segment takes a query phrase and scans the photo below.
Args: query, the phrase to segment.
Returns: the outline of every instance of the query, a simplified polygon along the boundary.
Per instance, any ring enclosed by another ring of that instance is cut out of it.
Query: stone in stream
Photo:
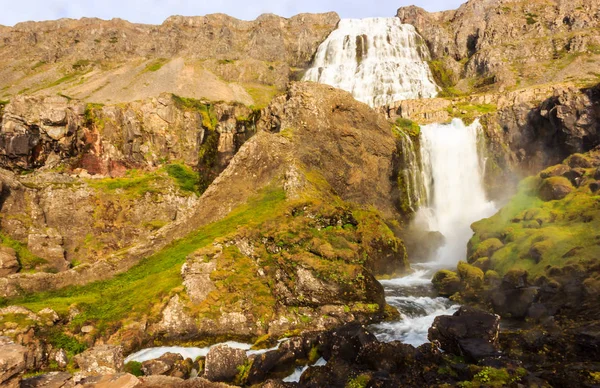
[[[500,316],[482,311],[470,307],[462,306],[454,315],[450,316],[445,315],[436,317],[433,324],[429,330],[428,339],[433,342],[437,343],[442,350],[460,356],[464,356],[468,361],[476,362],[485,358],[499,356],[498,343]]]
[[[205,365],[204,378],[216,382],[233,382],[240,371],[239,368],[243,367],[247,361],[246,350],[231,348],[226,345],[218,345],[212,347],[209,351],[206,358]]]
[[[156,375],[162,375],[186,379],[190,377],[191,371],[193,367],[193,361],[190,359],[185,360],[180,354],[174,353],[167,353],[156,359],[145,361],[142,364],[141,368],[145,376]]]

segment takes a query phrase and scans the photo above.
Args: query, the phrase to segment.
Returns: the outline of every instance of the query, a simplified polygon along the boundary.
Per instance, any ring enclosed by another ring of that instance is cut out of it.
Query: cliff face
[[[426,40],[435,59],[439,60],[447,70],[454,73],[454,81],[463,78],[469,79],[458,84],[458,89],[465,91],[476,89],[502,88],[563,81],[572,79],[597,81],[597,68],[600,57],[600,38],[596,32],[600,22],[600,6],[597,1],[589,0],[516,1],[512,0],[471,0],[461,6],[458,10],[431,14],[417,7],[400,8],[397,15],[405,23],[413,24]]]
[[[29,94],[54,94],[59,92],[72,97],[94,102],[123,102],[158,96],[162,92],[171,92],[191,97],[241,102],[258,105],[265,104],[264,99],[274,89],[283,89],[296,69],[306,68],[318,46],[337,25],[339,18],[335,13],[317,15],[303,14],[287,19],[272,15],[264,15],[251,22],[241,21],[225,15],[211,15],[203,17],[171,17],[159,26],[134,24],[116,19],[109,21],[90,19],[22,23],[0,31],[0,87],[3,98],[25,92]]]

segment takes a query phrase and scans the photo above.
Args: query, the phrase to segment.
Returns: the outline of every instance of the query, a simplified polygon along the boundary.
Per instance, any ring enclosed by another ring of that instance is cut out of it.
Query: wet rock
[[[76,363],[84,374],[95,375],[103,375],[119,373],[123,369],[124,361],[122,347],[113,345],[100,345],[85,351],[74,358]]]
[[[457,273],[449,270],[439,270],[434,276],[432,280],[433,285],[438,292],[442,296],[451,296],[460,290],[461,285],[459,277]]]
[[[72,374],[65,372],[52,372],[50,373],[21,380],[20,388],[65,388],[72,387],[76,384],[72,380]]]
[[[466,288],[474,290],[479,289],[483,286],[484,282],[484,274],[482,270],[465,262],[460,261],[457,267],[458,272],[461,282]]]
[[[141,368],[145,376],[156,375],[163,375],[185,379],[189,378],[193,366],[193,362],[191,359],[185,360],[180,354],[170,353],[166,353],[157,359],[156,359],[143,362]]]
[[[205,362],[204,378],[216,382],[233,382],[236,378],[239,372],[239,368],[245,365],[247,361],[246,353],[244,350],[231,348],[226,345],[218,345],[211,348],[208,353]]]
[[[311,353],[315,347],[317,339],[314,335],[306,335],[302,337],[295,337],[281,344],[278,349],[269,351],[265,353],[252,357],[252,364],[247,381],[248,384],[256,384],[265,381],[271,373],[275,373],[279,371],[285,371],[295,366],[298,360],[307,360],[312,357]],[[309,361],[315,361],[314,359]]]
[[[342,327],[320,334],[318,340],[320,352],[325,360],[335,359],[344,360],[350,362],[355,361],[361,349],[367,344],[377,341],[376,337],[363,326],[359,324],[349,324]]]
[[[27,364],[27,348],[23,346],[15,344],[12,340],[6,337],[0,337],[0,386],[14,387],[18,386],[18,375],[22,373],[25,369]]]
[[[16,257],[16,253],[13,248],[1,246],[0,249],[0,278],[12,274],[17,273],[20,267]]]
[[[487,357],[493,357],[499,355],[498,346],[498,339],[500,316],[491,314],[468,307],[463,306],[452,316],[438,316],[429,330],[428,338],[431,342],[436,341],[442,350],[456,355],[463,356],[468,360],[472,362],[476,362]]]

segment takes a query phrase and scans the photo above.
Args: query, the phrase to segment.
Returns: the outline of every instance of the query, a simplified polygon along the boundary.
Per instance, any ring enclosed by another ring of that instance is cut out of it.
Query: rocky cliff
[[[600,38],[596,32],[600,21],[600,6],[593,0],[516,1],[512,0],[470,0],[457,10],[431,14],[417,7],[399,8],[397,16],[406,23],[413,24],[426,40],[435,59],[434,70],[445,85],[452,88],[446,92],[470,92],[474,90],[502,89],[573,80],[588,82],[598,82],[597,68],[600,57]]]
[[[0,68],[0,98],[4,99],[17,94],[54,94],[59,93],[83,100],[97,103],[133,101],[157,96],[163,92],[175,93],[189,97],[242,102],[248,105],[265,105],[273,91],[283,89],[296,72],[308,66],[318,46],[337,25],[339,18],[335,13],[317,15],[303,14],[287,19],[272,15],[263,15],[253,22],[242,21],[221,14],[198,17],[173,16],[158,26],[134,24],[118,19],[107,21],[92,19],[21,23],[0,31]]]

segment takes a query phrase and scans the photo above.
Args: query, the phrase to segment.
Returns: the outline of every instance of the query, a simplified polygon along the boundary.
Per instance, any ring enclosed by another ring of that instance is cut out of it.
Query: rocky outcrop
[[[0,337],[0,385],[5,386],[10,388],[19,386],[19,375],[25,370],[27,365],[26,362],[27,349],[25,347],[16,344],[6,337]]]
[[[240,371],[247,361],[246,353],[244,350],[231,348],[226,345],[219,345],[211,348],[207,355],[205,363],[204,377],[210,381],[223,382],[234,382]]]
[[[75,357],[75,361],[80,368],[82,373],[89,375],[101,375],[114,374],[120,372],[123,368],[123,362],[124,360],[122,347],[111,345],[100,345],[93,348],[89,349]]]
[[[472,0],[462,5],[458,10],[431,14],[418,7],[399,8],[397,15],[404,23],[413,24],[425,39],[434,57],[451,73],[473,80],[476,87],[485,89],[492,85],[496,88],[510,87],[520,84],[540,84],[565,81],[569,78],[588,79],[593,67],[597,67],[599,39],[594,31],[600,23],[600,10],[596,1],[590,0],[567,1],[563,0],[554,0],[549,3],[513,1],[496,1]],[[459,82],[459,88],[469,89],[467,80]]]
[[[11,274],[18,272],[20,266],[17,260],[16,253],[13,248],[7,247],[0,247],[0,277],[4,277]]]
[[[472,362],[476,362],[488,357],[494,357],[498,356],[498,337],[500,318],[499,316],[480,311],[473,310],[466,307],[462,307],[452,316],[438,316],[429,330],[428,339],[433,342],[437,343],[442,350],[463,357]]]
[[[46,166],[54,168],[60,165],[84,169],[91,174],[121,176],[130,168],[146,168],[174,161],[183,162],[187,165],[206,169],[206,175],[212,175],[212,180],[226,166],[231,158],[248,137],[254,133],[254,125],[259,113],[241,104],[212,103],[181,98],[168,94],[163,94],[155,98],[123,105],[102,106],[84,103],[58,96],[46,97],[17,96],[6,106],[4,114],[0,120],[0,165],[12,169],[32,169]],[[207,176],[207,184],[211,182]]]

